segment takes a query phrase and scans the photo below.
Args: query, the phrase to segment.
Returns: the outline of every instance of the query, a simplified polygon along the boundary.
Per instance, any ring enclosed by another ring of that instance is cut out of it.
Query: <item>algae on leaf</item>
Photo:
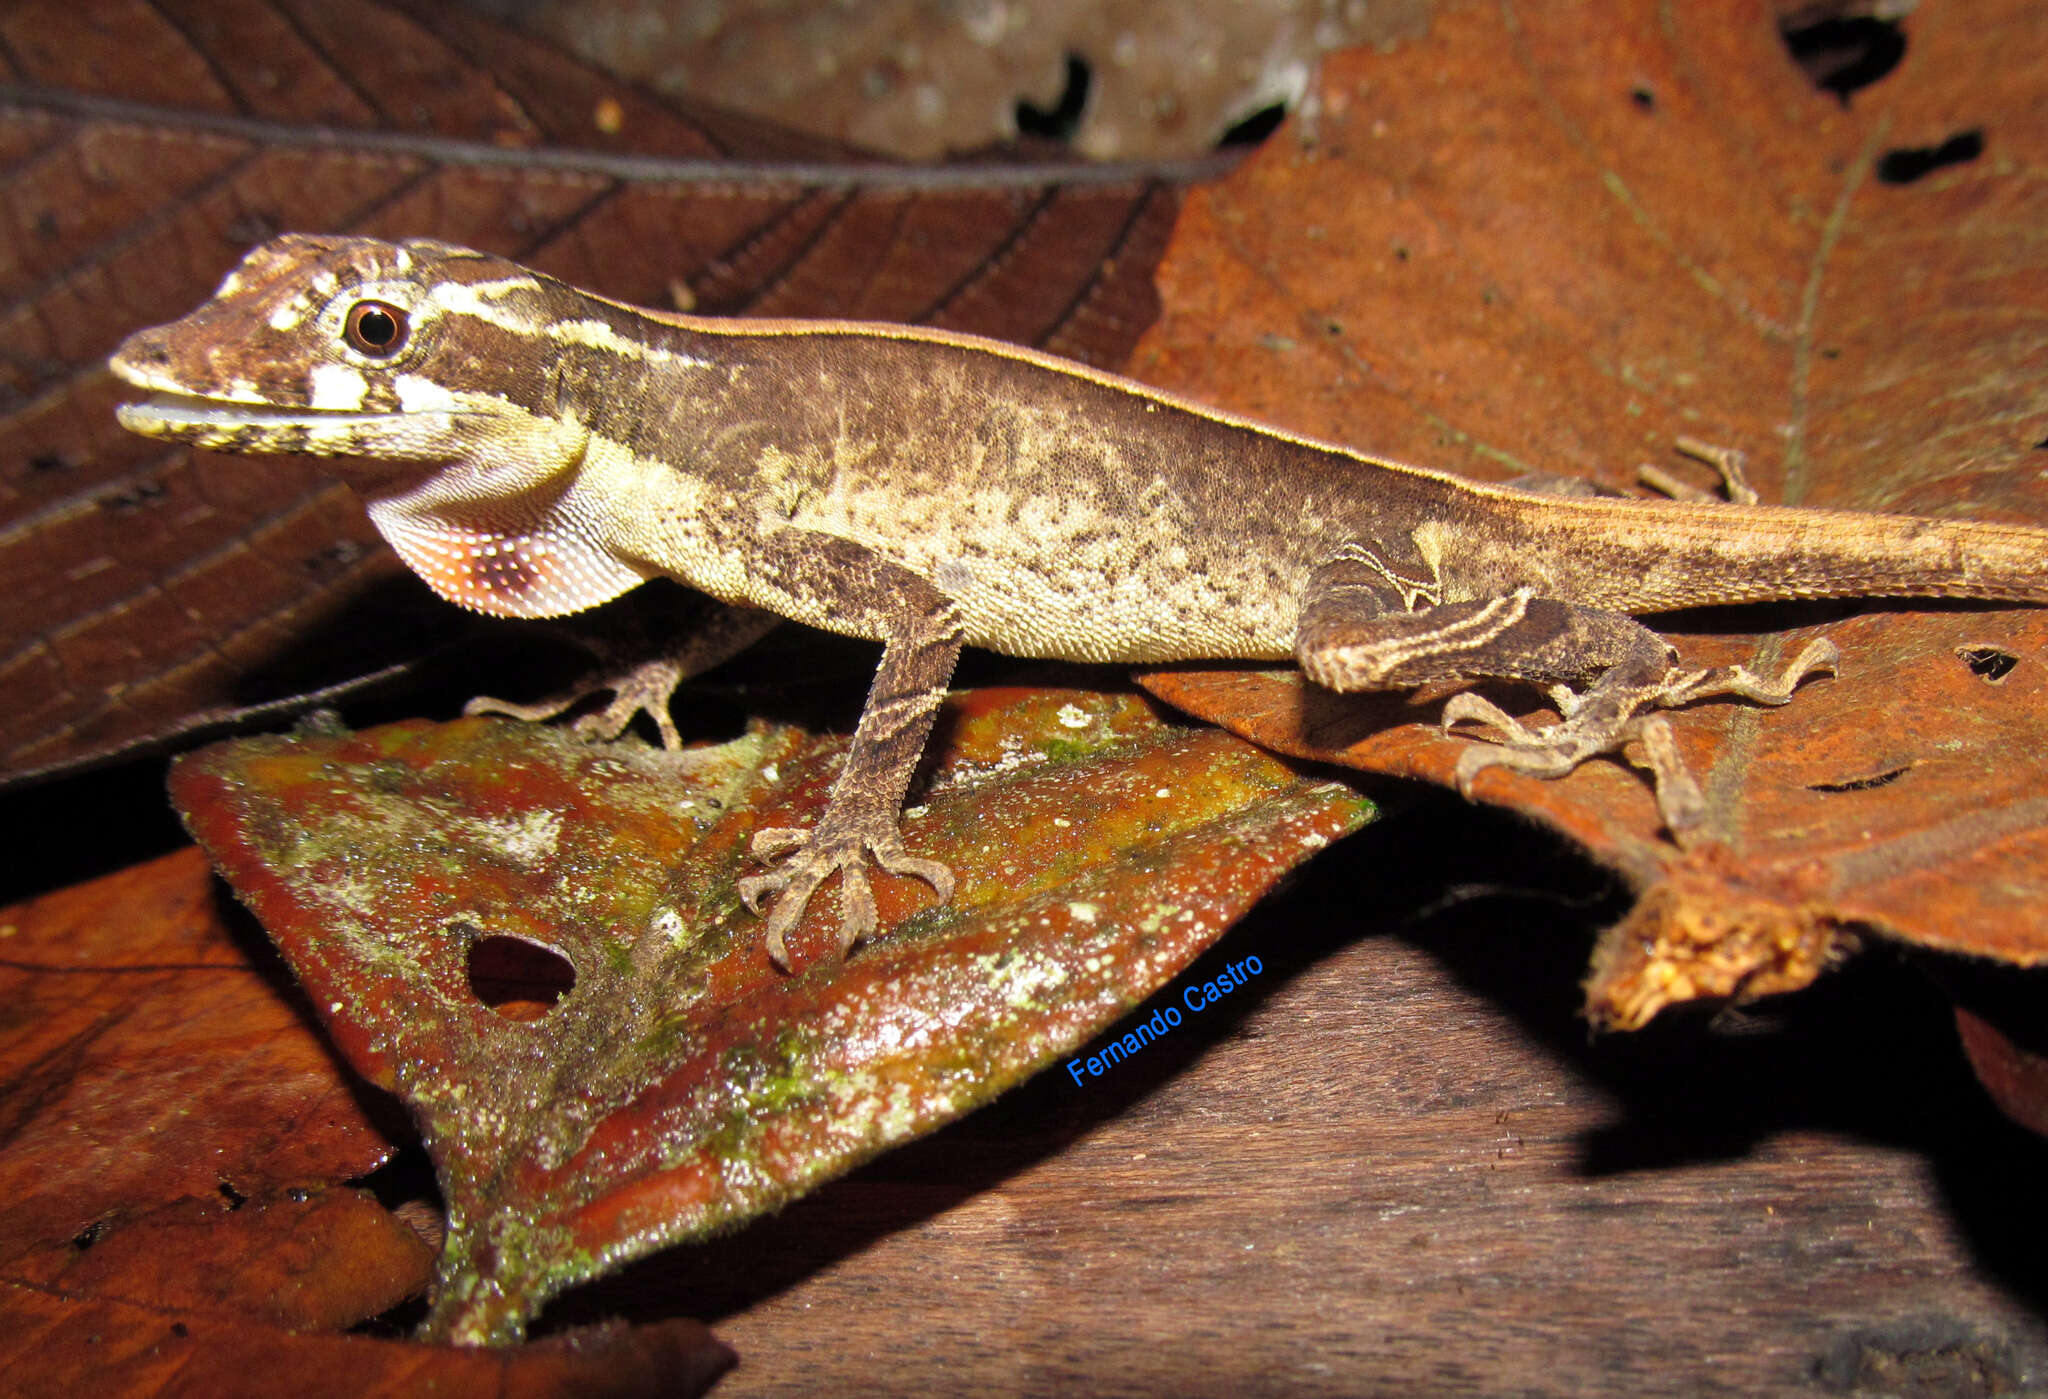
[[[875,878],[883,935],[845,962],[836,958],[836,901],[827,889],[791,938],[797,973],[778,972],[736,890],[753,829],[814,821],[836,773],[844,742],[762,724],[727,745],[664,753],[631,742],[592,748],[554,730],[487,719],[241,741],[192,754],[173,769],[172,792],[190,828],[286,953],[349,1061],[409,1103],[437,1168],[451,1217],[428,1335],[472,1344],[513,1341],[548,1296],[627,1260],[770,1210],[883,1150],[958,1117],[1087,1039],[1184,967],[1295,863],[1369,819],[1370,805],[1345,785],[1308,777],[1228,734],[1170,726],[1128,694],[1015,689],[956,696],[943,719],[944,757],[905,828],[911,848],[952,864],[960,893],[944,908],[915,880]],[[567,990],[494,1007],[479,992],[479,949],[523,943]]]

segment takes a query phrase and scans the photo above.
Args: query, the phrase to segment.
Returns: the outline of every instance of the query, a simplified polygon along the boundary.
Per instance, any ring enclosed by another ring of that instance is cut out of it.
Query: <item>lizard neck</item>
[[[500,460],[531,447],[536,435],[529,432],[484,437],[464,458],[426,473],[406,473],[390,483],[395,489],[364,489],[370,519],[403,559],[442,597],[470,609],[494,615],[534,618],[567,615],[608,601],[653,575],[609,545],[607,532],[613,513],[603,470],[592,474],[593,452],[604,446],[571,419],[558,421],[548,438],[564,445],[564,459],[543,482],[534,482],[531,462]]]

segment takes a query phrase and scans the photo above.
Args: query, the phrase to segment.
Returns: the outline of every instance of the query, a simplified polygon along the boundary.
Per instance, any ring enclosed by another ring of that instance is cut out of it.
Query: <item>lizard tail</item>
[[[2048,603],[2048,529],[2018,525],[1787,507],[1680,503],[1655,503],[1552,499],[1537,532],[1547,536],[1545,553],[1567,573],[1577,600],[1619,611],[1642,612],[1781,599],[1848,597],[1946,597]]]

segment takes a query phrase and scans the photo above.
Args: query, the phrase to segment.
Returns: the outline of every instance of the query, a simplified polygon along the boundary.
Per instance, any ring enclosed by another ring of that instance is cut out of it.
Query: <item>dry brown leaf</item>
[[[2048,1137],[2048,1054],[2021,1048],[1989,1021],[1959,1006],[1956,1011],[1957,1030],[1974,1072],[2002,1111],[2015,1122]]]
[[[0,771],[15,777],[99,760],[139,745],[256,722],[312,693],[399,666],[474,630],[402,571],[348,493],[301,459],[231,459],[157,445],[121,432],[111,414],[123,391],[104,370],[103,357],[133,328],[175,317],[203,299],[249,245],[283,229],[435,237],[499,252],[621,300],[723,313],[851,316],[923,322],[1024,341],[1099,363],[1119,362],[1155,310],[1149,275],[1178,202],[1171,179],[989,164],[929,172],[855,161],[841,148],[686,103],[671,107],[457,7],[399,0],[283,0],[276,5],[22,0],[0,7],[0,79],[35,89],[0,90],[0,189],[12,213],[0,249],[0,588],[11,601],[0,627],[0,682],[16,699],[0,722]]]
[[[283,970],[226,923],[204,857],[192,849],[0,912],[0,997],[10,1010],[0,1025],[0,1371],[9,1395],[332,1394],[560,1395],[697,1393],[731,1362],[731,1354],[694,1321],[577,1334],[490,1355],[361,1336],[296,1334],[346,1329],[423,1290],[431,1277],[433,1254],[409,1225],[345,1181],[371,1173],[396,1147],[363,1111],[364,1087],[348,1077],[291,993]]]
[[[355,1335],[305,1334],[212,1315],[171,1312],[117,1300],[77,1300],[0,1280],[0,1312],[10,1323],[0,1330],[0,1366],[21,1399],[63,1399],[87,1393],[98,1399],[154,1399],[158,1396],[203,1396],[207,1399],[261,1399],[287,1392],[297,1399],[406,1399],[424,1393],[455,1399],[641,1399],[686,1399],[709,1388],[735,1357],[698,1323],[681,1319],[563,1334],[510,1350],[458,1349]]]
[[[229,1213],[222,1191],[253,1199],[365,1175],[394,1150],[340,1076],[326,1044],[278,993],[279,970],[254,964],[221,923],[204,858],[187,849],[131,870],[8,909],[0,918],[0,997],[9,1011],[0,1035],[0,1270],[44,1246],[101,1241],[126,1220],[184,1201],[206,1200]]]
[[[360,1189],[297,1187],[259,1200],[221,1191],[97,1223],[70,1239],[46,1243],[5,1265],[6,1280],[70,1298],[132,1303],[165,1312],[203,1312],[296,1330],[341,1330],[378,1316],[421,1292],[431,1276],[432,1252],[410,1226]],[[203,1114],[195,1114],[198,1131],[217,1126]],[[204,1070],[204,1059],[187,1066]]]
[[[1608,4],[1473,6],[1442,15],[1426,42],[1332,59],[1304,110],[1249,165],[1189,202],[1160,278],[1167,312],[1134,361],[1148,380],[1377,453],[1485,477],[1538,468],[1629,484],[1638,462],[1666,462],[1680,434],[1747,451],[1766,500],[1995,519],[2048,519],[2048,410],[2038,321],[2048,190],[2027,173],[2048,160],[2048,69],[2011,60],[2048,40],[2048,13],[2031,4],[1921,4],[1904,19],[1905,61],[1845,106],[1796,67],[1767,5],[1679,7],[1615,0]],[[1842,644],[1843,675],[1807,686],[1784,712],[1715,703],[1675,716],[1677,743],[1708,793],[1707,841],[1685,852],[1668,843],[1643,782],[1612,761],[1551,784],[1495,770],[1476,782],[1477,799],[1514,805],[1567,833],[1642,891],[1636,911],[1603,945],[1590,995],[1598,1019],[1636,1026],[1672,1000],[1781,990],[1808,982],[1859,930],[2027,965],[2048,961],[2048,613],[1957,606],[1742,614],[1737,625],[1801,625],[1781,635],[1684,637],[1680,653],[1695,664],[1774,659],[1823,631]],[[1155,693],[1282,750],[1443,782],[1462,746],[1428,727],[1436,709],[1312,695],[1291,675],[1233,672],[1156,675]]]

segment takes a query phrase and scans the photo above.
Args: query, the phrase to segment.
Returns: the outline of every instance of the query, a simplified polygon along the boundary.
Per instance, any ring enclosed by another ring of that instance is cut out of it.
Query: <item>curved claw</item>
[[[1479,773],[1502,762],[1499,749],[1491,745],[1470,747],[1461,753],[1453,771],[1453,782],[1460,795],[1468,800],[1474,800],[1471,786]]]
[[[738,882],[737,890],[745,907],[757,916],[762,916],[764,899],[782,890],[790,881],[786,871],[772,871],[762,875],[742,877]]]
[[[744,905],[759,916],[770,897],[776,900],[767,914],[767,948],[776,965],[789,970],[786,942],[815,892],[834,872],[840,874],[841,956],[876,932],[878,920],[871,884],[863,863],[870,855],[878,866],[889,873],[921,879],[932,886],[940,903],[950,902],[955,888],[952,872],[943,862],[909,856],[894,830],[875,836],[788,828],[769,828],[756,832],[750,847],[755,858],[783,860],[778,868],[739,880],[737,888]]]

